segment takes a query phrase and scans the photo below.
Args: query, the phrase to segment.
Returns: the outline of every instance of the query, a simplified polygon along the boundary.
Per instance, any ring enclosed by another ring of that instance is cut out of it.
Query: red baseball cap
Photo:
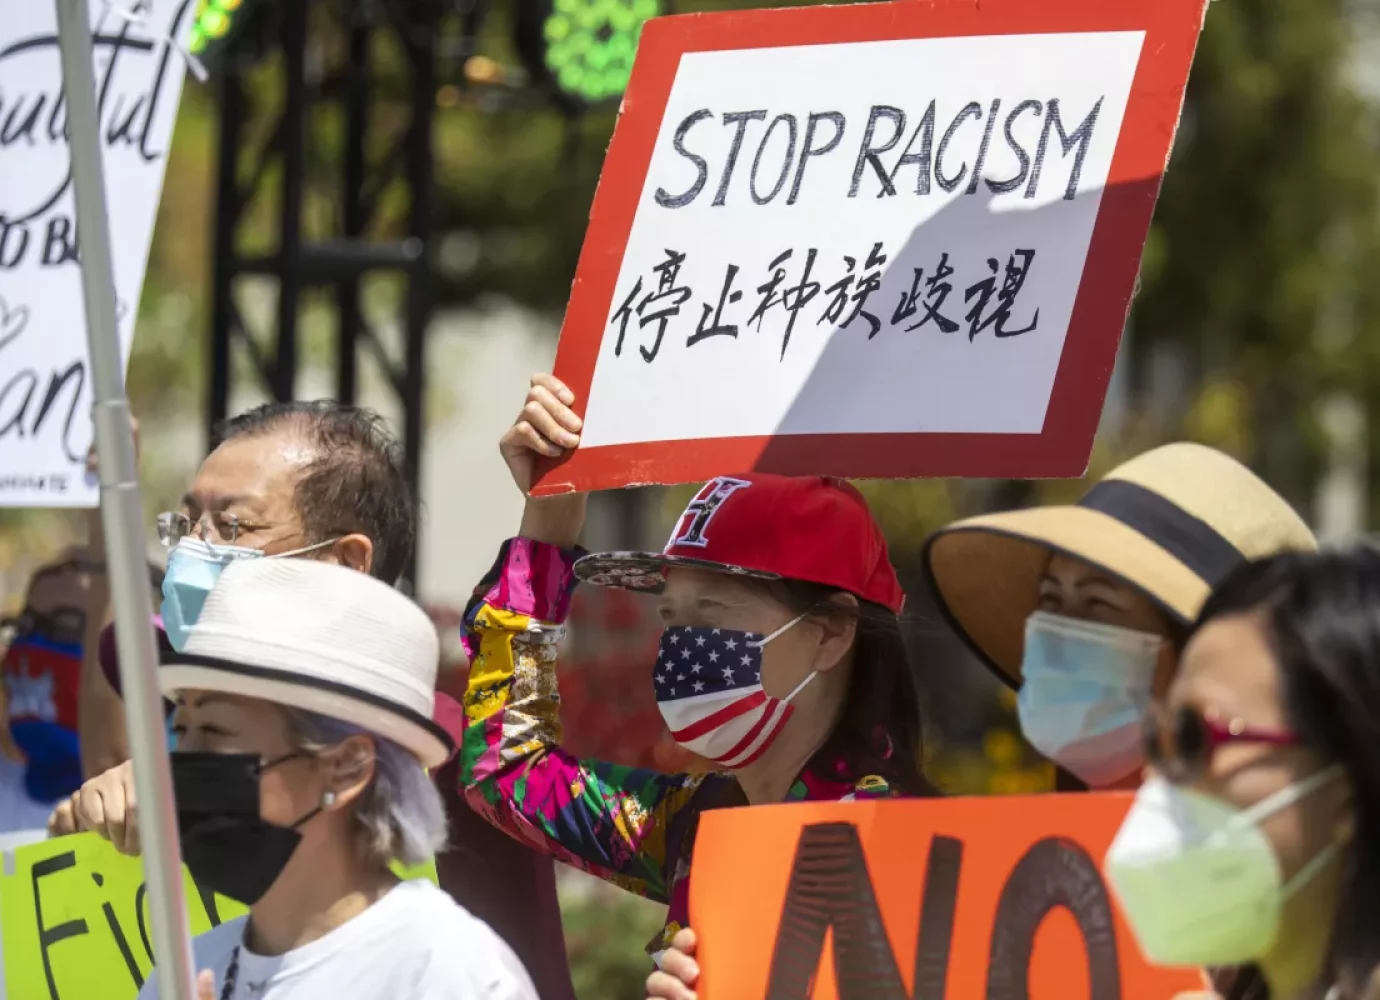
[[[679,565],[760,579],[791,579],[826,585],[900,613],[905,597],[889,558],[884,537],[859,490],[842,479],[820,476],[793,477],[753,473],[715,478],[704,485],[684,511],[663,553],[617,552],[595,554],[580,559],[573,568],[581,581],[656,593],[665,586],[664,570]]]

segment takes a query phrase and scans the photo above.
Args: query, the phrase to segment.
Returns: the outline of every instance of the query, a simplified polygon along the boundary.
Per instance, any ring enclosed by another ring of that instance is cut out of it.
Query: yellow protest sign
[[[60,838],[4,852],[0,881],[0,997],[4,1000],[133,1000],[154,963],[143,870],[139,859],[126,857],[94,834]],[[184,870],[184,886],[192,935],[198,934],[247,912],[241,904],[199,890]],[[437,879],[434,863],[411,869],[394,868],[401,877]]]

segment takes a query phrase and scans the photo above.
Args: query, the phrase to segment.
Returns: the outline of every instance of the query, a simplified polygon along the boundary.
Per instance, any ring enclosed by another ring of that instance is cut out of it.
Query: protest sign
[[[0,506],[96,506],[98,483],[85,475],[84,462],[92,437],[92,399],[67,126],[54,3],[9,3],[0,24]],[[185,64],[173,40],[188,37],[194,13],[194,0],[144,0],[140,2],[91,0],[95,70],[121,347],[127,363]]]
[[[132,1000],[155,963],[141,861],[119,854],[109,843],[90,833],[47,841],[4,853],[0,882],[0,996],[28,1000]],[[192,935],[246,913],[244,906],[213,894],[200,892],[184,870],[184,885]],[[435,879],[435,865],[430,864],[413,869],[396,869],[402,877]]]
[[[562,332],[554,371],[576,392],[584,425],[581,448],[557,467],[544,467],[533,494],[701,479],[746,470],[870,477],[967,476],[1076,476],[1084,472],[1178,116],[1207,0],[982,0],[938,1],[694,14],[648,21],[598,189]]]
[[[978,1000],[991,997],[1039,1000],[1168,1000],[1181,991],[1203,988],[1197,971],[1156,969],[1146,963],[1101,878],[1100,862],[1133,798],[1127,794],[1097,794],[806,804],[712,811],[701,816],[690,888],[690,922],[698,934],[702,976],[696,991],[703,1000]]]

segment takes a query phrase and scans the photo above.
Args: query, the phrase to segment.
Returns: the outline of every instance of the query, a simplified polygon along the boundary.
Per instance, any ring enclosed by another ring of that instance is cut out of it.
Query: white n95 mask
[[[1126,777],[1144,764],[1143,723],[1162,639],[1155,635],[1038,611],[1027,618],[1022,670],[1023,682],[1016,702],[1022,733],[1037,750],[1087,784],[1096,788]]]
[[[1209,795],[1176,786],[1156,774],[1142,786],[1104,860],[1104,870],[1143,953],[1153,964],[1173,966],[1241,965],[1259,958],[1274,943],[1283,904],[1326,866],[1344,845],[1336,841],[1321,851],[1285,885],[1275,851],[1258,824],[1330,783],[1341,771],[1333,766],[1278,791],[1246,810],[1239,810]]]

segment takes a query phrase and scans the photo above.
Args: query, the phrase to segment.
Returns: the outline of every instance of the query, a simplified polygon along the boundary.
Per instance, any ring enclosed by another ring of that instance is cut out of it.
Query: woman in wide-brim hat
[[[1076,503],[986,515],[955,523],[927,539],[924,564],[940,610],[973,652],[1006,683],[1019,690],[1018,709],[1023,734],[1035,747],[1084,785],[1102,788],[1135,786],[1143,763],[1140,723],[1150,699],[1163,693],[1176,670],[1182,637],[1214,586],[1244,562],[1284,551],[1316,549],[1314,535],[1287,502],[1242,464],[1215,449],[1191,443],[1175,443],[1153,449],[1115,468]]]
[[[183,858],[199,886],[248,905],[249,914],[198,936],[193,943],[203,997],[290,1000],[305,997],[535,999],[530,980],[511,950],[496,934],[427,880],[400,882],[389,866],[425,863],[445,843],[445,818],[440,796],[425,770],[445,763],[454,745],[432,716],[439,643],[434,626],[422,610],[399,591],[356,570],[311,560],[238,560],[220,575],[182,649],[165,655],[158,678],[164,695],[175,700],[176,747],[171,762]],[[142,986],[140,1000],[159,996],[156,974]]]

